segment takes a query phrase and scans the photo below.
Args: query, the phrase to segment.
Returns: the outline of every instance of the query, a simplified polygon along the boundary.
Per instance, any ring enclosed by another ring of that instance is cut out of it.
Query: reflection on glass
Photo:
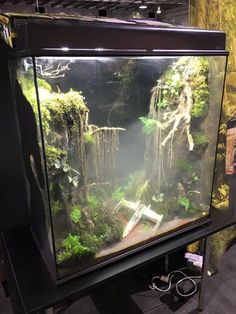
[[[50,206],[53,219],[54,237],[59,278],[85,269],[154,240],[164,234],[208,216],[210,206],[216,143],[225,63],[225,57],[94,57],[66,58],[39,57],[35,59],[40,113],[34,102],[32,105],[42,125]],[[30,71],[32,65],[25,60],[25,70]]]

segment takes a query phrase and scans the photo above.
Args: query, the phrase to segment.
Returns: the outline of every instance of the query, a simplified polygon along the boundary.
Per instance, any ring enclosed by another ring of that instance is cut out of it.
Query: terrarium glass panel
[[[45,171],[48,198],[46,198],[51,212],[57,268],[59,278],[79,272],[83,272],[111,259],[153,243],[164,235],[171,234],[209,216],[217,139],[226,56],[176,56],[174,57],[39,57],[35,58],[39,106],[33,106],[40,127],[42,140],[39,144],[44,153]],[[28,64],[24,71],[29,71],[33,65]]]

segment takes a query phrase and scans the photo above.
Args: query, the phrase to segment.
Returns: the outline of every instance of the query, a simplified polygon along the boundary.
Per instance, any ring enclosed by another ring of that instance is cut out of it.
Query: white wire
[[[171,288],[172,284],[172,280],[174,276],[178,273],[184,276],[184,277],[177,282],[175,287],[176,291],[179,295],[183,297],[187,297],[193,295],[197,290],[197,284],[194,279],[201,279],[201,276],[187,276],[183,271],[179,270],[177,270],[170,272],[166,277],[162,276],[154,276],[152,279],[152,284],[148,285],[151,290],[156,290],[163,293],[168,292]],[[180,292],[179,287],[180,284],[184,282],[185,281],[189,281],[192,283],[194,290],[189,293],[184,294]],[[157,287],[156,283],[155,282],[156,279],[163,281],[163,279],[165,279],[164,282],[166,282],[168,284],[167,288],[162,289]]]
[[[36,0],[36,4],[37,12],[38,14],[39,8],[39,2],[40,1]]]

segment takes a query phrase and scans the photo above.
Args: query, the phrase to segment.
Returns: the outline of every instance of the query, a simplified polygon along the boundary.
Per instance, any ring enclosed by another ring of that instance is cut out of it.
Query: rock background
[[[190,0],[190,24],[201,28],[210,29],[223,30],[226,34],[226,48],[230,53],[228,61],[226,80],[225,95],[224,93],[223,112],[225,118],[229,118],[236,117],[236,0]]]
[[[223,108],[221,120],[221,130],[226,126],[225,123],[232,118],[236,118],[236,0],[190,0],[190,8],[189,15],[190,25],[206,29],[210,29],[223,30],[226,34],[226,48],[229,52],[228,64],[227,68],[225,88],[223,102]],[[229,228],[214,235],[211,238],[210,266],[211,271],[217,271],[224,252],[234,241],[236,237],[235,231],[235,227],[233,228]],[[218,189],[220,184],[224,184],[224,173],[225,133],[222,137],[222,132],[220,133],[218,145],[218,154],[224,157],[217,160],[216,169],[216,176],[215,174]]]

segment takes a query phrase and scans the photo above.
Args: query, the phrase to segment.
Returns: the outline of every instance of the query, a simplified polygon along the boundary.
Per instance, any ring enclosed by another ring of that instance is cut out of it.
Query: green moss
[[[169,67],[165,73],[162,78],[163,83],[162,87],[161,96],[158,100],[157,106],[160,107],[164,107],[168,105],[170,105],[175,102],[175,100],[179,97],[182,87],[183,83],[183,79],[181,74],[180,71],[176,71],[176,67],[175,66],[173,67]]]
[[[194,169],[195,168],[193,163],[186,159],[178,159],[176,163],[176,168],[178,172],[192,172]]]
[[[33,75],[33,73],[31,78],[29,74],[28,76],[19,75],[19,80],[22,87],[22,90],[24,95],[31,105],[34,112],[37,125],[39,125],[39,116],[37,99],[36,94],[36,90],[34,84]],[[51,116],[49,110],[45,106],[41,105],[40,108],[41,117],[42,121],[42,125],[45,133],[47,136],[49,133],[49,123],[51,120]],[[51,88],[50,85],[44,80],[40,79],[37,81],[38,85],[38,91],[40,96],[43,95],[50,97],[49,96],[51,92]]]
[[[101,241],[101,244],[111,244],[116,242],[120,240],[121,239],[122,231],[117,221],[113,221],[112,219],[108,219],[107,214],[104,212],[100,211],[96,211],[96,214],[94,211],[92,218],[96,227],[93,234],[94,235]]]
[[[177,198],[175,197],[167,197],[169,198],[165,198],[161,205],[156,206],[156,211],[155,209],[155,205],[154,203],[153,208],[158,214],[162,214],[163,216],[163,222],[167,221],[167,222],[172,220],[173,218],[174,217],[179,215],[179,210],[177,204]]]
[[[94,136],[89,132],[84,132],[83,136],[84,134],[85,143],[89,143],[94,144],[95,142]]]
[[[88,110],[81,92],[73,91],[72,88],[69,92],[65,93],[53,93],[48,97],[44,97],[44,95],[41,95],[42,100],[41,101],[53,114],[55,118],[59,121],[64,121],[66,115],[71,114],[80,114],[83,112],[88,112]]]
[[[79,124],[78,126],[79,117],[88,112],[88,110],[81,92],[71,90],[66,93],[58,93],[52,92],[51,86],[43,79],[37,79],[38,90],[40,103],[40,111],[43,129],[46,136],[50,131],[50,124],[53,120],[54,125],[56,122],[60,125],[66,125],[67,127],[71,127],[70,131],[75,134],[78,130]],[[29,77],[25,77],[22,75],[20,75],[19,79],[22,86],[23,92],[25,96],[32,106],[36,119],[38,125],[39,123],[39,116],[37,100],[36,96],[36,92],[33,79]],[[72,119],[71,125],[66,122]]]
[[[89,216],[89,220],[93,222],[94,227],[89,230],[84,230],[83,235],[83,240],[85,235],[89,233],[92,236],[96,236],[99,241],[101,241],[101,245],[114,243],[120,240],[121,238],[122,233],[122,229],[120,225],[120,222],[116,220],[113,216],[111,216],[109,212],[104,209],[100,206],[96,208],[90,208],[87,212],[86,219],[88,219],[88,214]],[[84,225],[86,226],[89,224],[85,223]]]
[[[122,234],[122,229],[118,221],[113,218],[107,211],[101,208],[85,208],[81,209],[77,206],[74,206],[70,215],[71,220],[75,223],[75,227],[77,231],[77,235],[73,235],[69,234],[65,240],[59,245],[59,252],[57,255],[57,259],[59,263],[61,263],[72,259],[76,257],[83,258],[90,258],[94,255],[105,245],[108,245],[120,241]]]
[[[192,134],[193,136],[194,145],[198,148],[199,147],[204,148],[209,144],[209,140],[208,137],[204,134],[200,132],[196,132]]]
[[[64,157],[66,156],[66,151],[60,149],[50,145],[46,145],[45,147],[47,162],[49,166],[54,166],[57,160],[59,160]]]
[[[194,118],[199,118],[203,117],[207,114],[208,110],[209,96],[208,77],[209,65],[207,58],[203,57],[181,57],[178,61],[172,64],[162,76],[160,79],[161,85],[161,92],[160,97],[157,97],[156,104],[160,108],[173,105],[178,103],[180,95],[186,81],[189,81],[192,89],[193,95],[193,105],[191,115]]]
[[[103,240],[99,237],[94,234],[87,233],[83,233],[81,236],[81,240],[85,246],[89,248],[89,252],[92,254],[96,254],[96,253],[101,247],[103,243]]]
[[[107,225],[107,227],[105,231],[101,237],[103,241],[107,244],[112,244],[121,240],[122,230],[122,228],[117,225],[112,226]]]
[[[74,206],[71,213],[70,212],[70,217],[72,221],[72,222],[77,223],[80,221],[81,217],[81,211],[80,207],[76,206]]]
[[[46,90],[50,92],[52,91],[52,89],[49,83],[48,84],[45,80],[38,78],[37,80],[38,88],[41,88]]]
[[[53,216],[57,216],[62,210],[62,205],[60,201],[52,201],[51,206],[51,208]]]
[[[81,244],[80,239],[80,237],[76,235],[69,234],[65,239],[62,244],[63,251],[57,255],[57,262],[60,263],[64,262],[72,258],[73,257],[79,257],[85,254],[89,253],[89,248]]]
[[[209,89],[207,84],[203,83],[197,88],[193,91],[193,107],[191,111],[191,116],[195,118],[205,117],[208,111],[209,95]]]

